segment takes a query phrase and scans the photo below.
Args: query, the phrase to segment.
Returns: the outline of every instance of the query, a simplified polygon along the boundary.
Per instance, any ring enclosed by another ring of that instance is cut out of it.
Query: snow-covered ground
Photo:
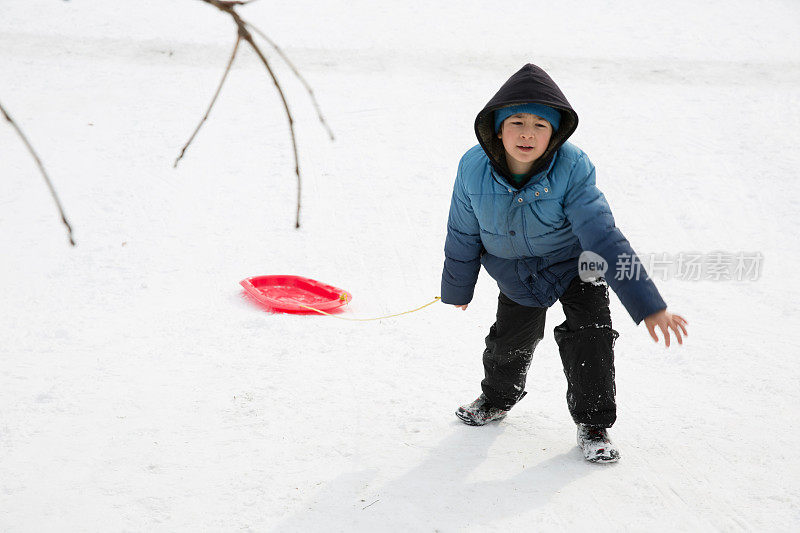
[[[302,228],[294,230],[295,179],[285,117],[273,85],[251,51],[244,49],[210,119],[176,171],[171,163],[206,108],[234,42],[234,26],[222,13],[196,0],[165,2],[2,0],[0,4],[0,100],[26,132],[50,171],[75,228],[78,247],[70,248],[44,184],[12,128],[0,122],[0,530],[5,531],[551,531],[795,530],[800,528],[800,467],[797,460],[800,292],[796,283],[800,106],[800,5],[792,2],[645,2],[605,5],[595,2],[256,2],[239,12],[282,44],[312,85],[338,139],[329,142],[302,87],[270,51],[296,119],[304,182]],[[551,329],[564,318],[557,305],[549,312],[547,336],[535,353],[526,397],[503,423],[480,428],[461,425],[452,412],[479,393],[483,340],[495,314],[496,287],[484,272],[466,313],[440,303],[410,315],[374,322],[348,322],[322,317],[266,314],[243,298],[237,281],[256,274],[302,274],[348,289],[355,296],[345,317],[370,317],[412,309],[438,295],[447,208],[458,158],[474,143],[473,118],[505,79],[528,61],[541,65],[556,79],[582,119],[573,141],[590,154],[619,225],[640,253],[761,252],[764,266],[758,281],[658,281],[667,303],[690,321],[690,336],[683,347],[655,345],[614,298],[619,418],[611,433],[624,455],[618,465],[589,465],[581,459],[564,399],[565,383]]]

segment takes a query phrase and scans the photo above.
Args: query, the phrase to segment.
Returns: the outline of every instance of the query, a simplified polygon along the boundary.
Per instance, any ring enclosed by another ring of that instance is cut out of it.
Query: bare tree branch
[[[257,55],[267,70],[275,85],[284,107],[289,124],[291,138],[295,161],[295,172],[297,176],[297,193],[296,228],[300,228],[300,219],[302,182],[301,177],[296,139],[294,128],[294,121],[282,88],[268,61],[254,40],[252,35],[248,29],[249,24],[241,18],[235,10],[236,6],[245,5],[255,0],[242,1],[238,0],[200,0],[230,15],[237,26],[237,46],[240,39],[247,42]],[[327,125],[321,115],[315,99],[314,101],[321,120],[327,129]],[[263,33],[259,32],[271,45],[276,46]],[[230,62],[236,54],[235,49]],[[289,63],[285,56],[281,53],[282,57]],[[292,70],[299,75],[292,65]],[[328,128],[329,133],[333,139],[332,134]],[[311,94],[313,100],[313,91]],[[308,87],[303,79],[304,84]]]
[[[327,131],[331,140],[334,140],[334,135],[332,131],[323,116],[319,105],[312,89],[280,47],[263,32],[251,23],[247,23],[248,27],[271,45],[290,68],[307,90],[317,113],[319,119]]]
[[[269,73],[277,89],[282,101],[289,121],[292,145],[295,158],[295,170],[297,177],[297,193],[296,228],[300,228],[301,190],[302,186],[295,132],[294,129],[294,121],[284,94],[280,85],[266,58],[253,40],[252,36],[245,26],[240,26],[239,31],[240,35],[249,43],[259,57]]]
[[[183,157],[185,152],[207,119],[217,99],[229,73],[237,52],[241,38],[237,35],[236,42],[226,68],[215,93],[207,109],[205,114],[185,145],[183,147],[179,155],[174,162],[173,168],[177,167],[178,163]]]
[[[40,159],[31,145],[21,130],[16,123],[10,116],[0,102],[0,112],[3,116],[12,126],[16,131],[24,143],[37,164],[45,180],[47,185],[59,211],[62,221],[67,228],[68,238],[71,246],[75,246],[76,244],[73,238],[72,228],[66,218],[62,205],[49,177],[48,176]]]

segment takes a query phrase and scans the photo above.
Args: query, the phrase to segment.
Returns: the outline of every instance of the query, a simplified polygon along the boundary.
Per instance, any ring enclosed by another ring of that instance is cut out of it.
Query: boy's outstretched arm
[[[447,234],[444,251],[445,259],[441,283],[441,298],[442,302],[466,309],[466,305],[471,301],[481,266],[480,257],[483,247],[480,237],[480,227],[463,184],[462,179],[463,158],[458,170],[453,192],[448,219]]]
[[[591,251],[603,257],[608,267],[606,280],[637,324],[644,321],[652,337],[658,342],[654,327],[659,327],[664,335],[666,346],[670,345],[669,328],[674,330],[678,342],[682,344],[681,330],[686,335],[686,320],[667,311],[667,306],[653,282],[648,276],[628,241],[616,225],[608,203],[595,184],[595,168],[584,153],[571,170],[569,187],[565,198],[564,209],[573,231],[578,238],[584,251]],[[630,276],[624,275],[623,260],[640,265],[641,269],[634,269]]]

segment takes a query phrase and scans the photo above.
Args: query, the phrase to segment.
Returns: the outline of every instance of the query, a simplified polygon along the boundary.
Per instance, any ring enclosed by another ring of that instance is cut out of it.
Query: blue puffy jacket
[[[471,301],[481,264],[497,282],[501,292],[519,304],[537,307],[548,307],[555,303],[578,273],[578,257],[585,249],[601,256],[609,267],[607,281],[637,324],[650,314],[666,307],[653,282],[646,276],[618,278],[615,273],[624,262],[639,261],[628,241],[616,226],[607,202],[595,184],[595,169],[586,154],[566,140],[577,127],[577,115],[550,77],[535,65],[526,65],[505,84],[476,119],[476,131],[480,144],[470,149],[460,160],[449,214],[441,292],[442,302],[461,306]],[[502,146],[494,134],[493,111],[503,106],[529,102],[548,105],[559,110],[562,116],[560,126],[551,139],[550,145],[531,170],[524,185],[518,189],[511,184]]]

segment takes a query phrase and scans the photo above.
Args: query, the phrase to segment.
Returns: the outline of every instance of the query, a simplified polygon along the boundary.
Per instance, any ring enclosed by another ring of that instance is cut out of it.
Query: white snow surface
[[[337,139],[330,143],[301,84],[265,44],[295,117],[303,178],[302,228],[294,229],[296,181],[286,118],[273,84],[251,50],[242,49],[214,111],[177,170],[171,164],[205,110],[233,46],[235,26],[222,13],[198,1],[1,0],[0,5],[0,99],[34,144],[60,193],[79,245],[71,249],[40,174],[12,128],[0,121],[0,527],[1,531],[787,531],[800,529],[800,467],[797,460],[800,294],[797,283],[800,107],[800,4],[793,2],[478,2],[259,1],[238,10],[283,46],[313,87]],[[452,412],[479,395],[483,341],[494,316],[498,288],[484,272],[466,313],[440,303],[409,315],[369,323],[265,313],[242,296],[238,281],[259,274],[299,274],[345,288],[355,296],[345,317],[373,317],[412,309],[438,296],[447,212],[458,159],[474,143],[473,118],[508,76],[530,61],[548,70],[582,118],[573,141],[588,153],[621,228],[638,252],[762,252],[764,270],[758,281],[657,281],[670,309],[687,317],[691,334],[682,347],[656,345],[613,296],[619,417],[611,433],[623,456],[616,466],[584,463],[564,399],[566,386],[551,329],[564,319],[558,304],[549,311],[546,335],[534,355],[525,398],[502,423],[468,428]]]

